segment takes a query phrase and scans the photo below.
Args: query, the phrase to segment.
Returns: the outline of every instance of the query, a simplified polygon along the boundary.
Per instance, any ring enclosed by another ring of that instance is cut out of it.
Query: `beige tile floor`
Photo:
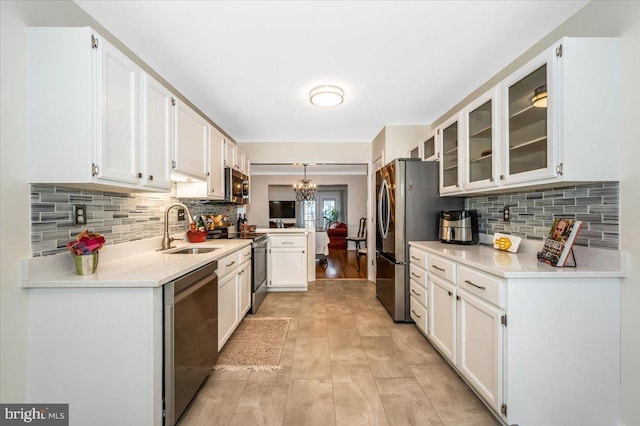
[[[257,316],[292,317],[281,359],[282,370],[266,371],[213,372],[183,417],[180,425],[349,425],[496,425],[496,421],[484,406],[416,328],[413,324],[395,324],[375,296],[375,285],[369,282],[340,280],[312,282],[307,293],[269,293]]]

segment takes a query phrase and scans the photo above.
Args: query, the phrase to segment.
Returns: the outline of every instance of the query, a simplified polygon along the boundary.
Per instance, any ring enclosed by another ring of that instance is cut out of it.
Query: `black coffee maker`
[[[440,217],[439,237],[441,242],[445,243],[460,244],[475,244],[479,243],[477,210],[446,210],[441,212]]]

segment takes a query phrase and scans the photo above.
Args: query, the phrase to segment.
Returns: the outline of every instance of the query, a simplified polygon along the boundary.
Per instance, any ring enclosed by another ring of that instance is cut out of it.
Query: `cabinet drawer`
[[[410,280],[410,296],[418,300],[423,306],[427,307],[427,292],[426,287],[421,286],[413,280]]]
[[[454,262],[445,259],[431,254],[428,258],[428,271],[445,279],[453,283],[457,282],[456,281],[456,266]]]
[[[410,262],[419,266],[425,270],[427,266],[427,253],[421,250],[411,246],[409,252]]]
[[[302,236],[297,235],[295,236],[270,236],[270,243],[272,248],[290,248],[294,247],[298,248],[302,248],[306,247],[306,236],[302,235]]]
[[[427,274],[425,270],[419,267],[412,263],[411,263],[409,267],[409,276],[410,280],[416,281],[420,285],[425,288],[427,287],[426,280],[427,282]]]
[[[218,277],[221,278],[223,277],[239,266],[241,262],[240,251],[237,251],[224,257],[218,260]]]
[[[412,296],[410,299],[410,316],[415,322],[418,327],[425,335],[428,334],[428,325],[427,312],[425,307],[419,303],[417,299]]]
[[[480,297],[485,300],[498,306],[504,309],[504,292],[505,284],[504,280],[492,275],[481,272],[471,268],[460,265],[458,272],[458,279],[457,283],[461,288]]]
[[[250,261],[252,257],[252,253],[251,246],[248,246],[241,249],[240,254],[240,263],[243,263],[247,261]]]

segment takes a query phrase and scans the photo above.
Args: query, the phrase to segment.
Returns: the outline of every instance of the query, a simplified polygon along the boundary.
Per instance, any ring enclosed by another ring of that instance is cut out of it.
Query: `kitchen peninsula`
[[[267,288],[269,292],[278,291],[307,291],[309,281],[315,281],[315,233],[305,228],[258,228],[256,232],[269,234],[269,255],[268,284]]]

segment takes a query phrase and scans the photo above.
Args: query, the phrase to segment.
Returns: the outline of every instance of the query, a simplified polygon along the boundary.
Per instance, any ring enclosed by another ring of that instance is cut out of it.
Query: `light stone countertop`
[[[488,245],[463,245],[447,244],[436,241],[410,241],[410,246],[422,249],[428,252],[489,273],[505,278],[617,278],[626,276],[622,254],[617,251],[573,246],[578,267],[554,267],[538,261],[535,251],[527,251],[512,253],[497,250]]]
[[[81,276],[76,274],[73,257],[68,253],[24,259],[22,263],[22,288],[78,288],[95,287],[100,288],[159,287],[183,275],[251,244],[251,240],[210,240],[200,243],[190,243],[182,241],[173,241],[175,248],[192,247],[214,247],[218,250],[201,254],[167,254],[175,249],[159,252],[155,250],[160,247],[160,237],[139,241],[105,246],[100,250],[98,267],[94,274]]]

